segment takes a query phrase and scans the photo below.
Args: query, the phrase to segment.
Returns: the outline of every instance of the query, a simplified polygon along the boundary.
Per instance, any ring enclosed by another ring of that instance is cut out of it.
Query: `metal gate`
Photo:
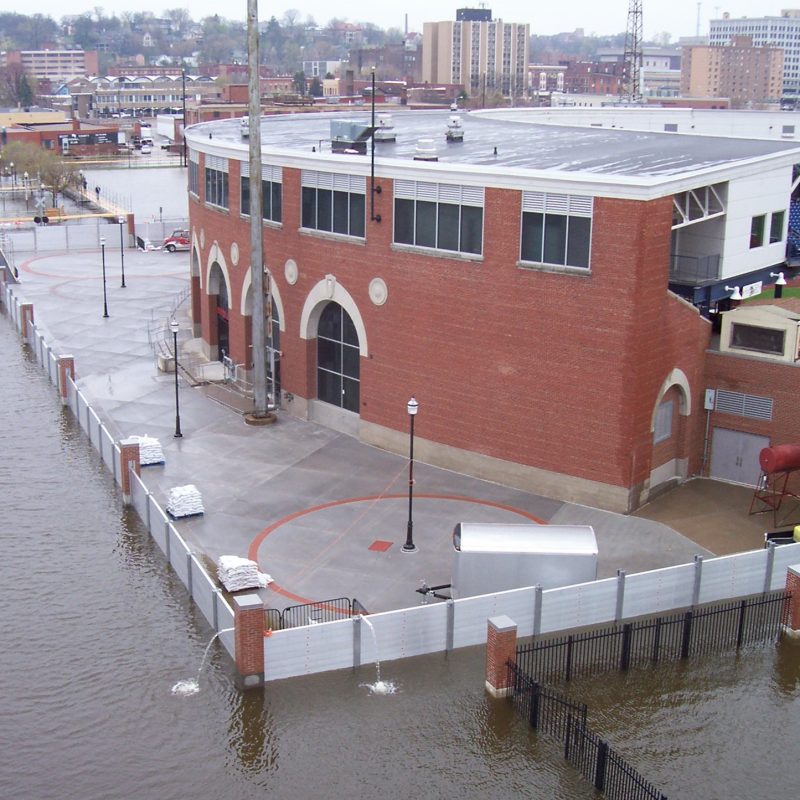
[[[750,486],[756,486],[760,475],[759,455],[762,449],[771,445],[768,437],[722,428],[715,427],[713,431],[710,470],[710,478]]]

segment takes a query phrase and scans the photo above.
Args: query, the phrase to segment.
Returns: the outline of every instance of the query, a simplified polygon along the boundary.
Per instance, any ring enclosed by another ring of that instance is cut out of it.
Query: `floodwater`
[[[4,317],[0,315],[0,380],[5,412],[0,434],[0,474],[3,607],[0,664],[3,710],[0,719],[0,795],[11,800],[115,800],[209,798],[242,799],[371,798],[394,795],[451,798],[538,798],[576,800],[598,796],[562,758],[558,746],[530,732],[503,701],[489,700],[483,690],[483,649],[381,664],[381,679],[397,686],[393,694],[375,694],[368,688],[377,678],[374,666],[273,683],[263,691],[239,692],[229,659],[217,641],[210,646],[195,695],[172,694],[174,684],[195,679],[212,633],[132,512],[124,508],[112,479]],[[783,642],[774,646],[571,685],[568,693],[589,705],[589,724],[671,800],[732,800],[796,795],[797,760],[800,755],[800,643]]]

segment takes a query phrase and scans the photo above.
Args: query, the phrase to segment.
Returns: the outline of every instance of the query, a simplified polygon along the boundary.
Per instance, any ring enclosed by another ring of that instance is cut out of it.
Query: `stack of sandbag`
[[[236,556],[220,556],[218,564],[218,577],[225,589],[231,592],[255,588],[263,588],[272,581],[270,576],[260,572],[256,562]]]
[[[201,514],[203,514],[204,510],[200,493],[194,485],[188,485],[171,488],[169,494],[169,498],[167,504],[167,511],[172,517],[177,518]]]
[[[163,464],[165,460],[162,448],[158,439],[146,435],[140,436],[134,436],[128,438],[139,442],[140,462],[140,466],[145,466],[157,464]]]

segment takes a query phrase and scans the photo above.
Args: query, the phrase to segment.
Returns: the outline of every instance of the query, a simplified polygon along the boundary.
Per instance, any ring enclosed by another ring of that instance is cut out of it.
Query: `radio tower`
[[[629,0],[628,18],[623,59],[623,75],[620,94],[620,98],[622,102],[641,103],[640,69],[642,62],[643,21],[642,14],[642,0]]]

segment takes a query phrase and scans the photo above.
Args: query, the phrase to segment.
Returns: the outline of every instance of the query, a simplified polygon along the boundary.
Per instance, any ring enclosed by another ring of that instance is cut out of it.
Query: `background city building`
[[[422,80],[432,84],[462,84],[470,95],[487,92],[499,92],[506,96],[522,94],[526,90],[530,31],[529,24],[507,23],[500,20],[465,20],[460,20],[423,23]]]
[[[684,47],[681,71],[681,95],[689,97],[729,97],[734,106],[743,107],[779,101],[782,93],[784,69],[784,48],[775,46],[755,46],[751,36],[733,36],[729,44],[697,45]]]
[[[800,9],[781,10],[780,16],[733,18],[725,12],[720,19],[711,19],[709,25],[709,44],[716,46],[731,44],[736,36],[750,36],[755,47],[769,46],[782,48],[784,52],[784,60],[782,96],[800,97]]]

